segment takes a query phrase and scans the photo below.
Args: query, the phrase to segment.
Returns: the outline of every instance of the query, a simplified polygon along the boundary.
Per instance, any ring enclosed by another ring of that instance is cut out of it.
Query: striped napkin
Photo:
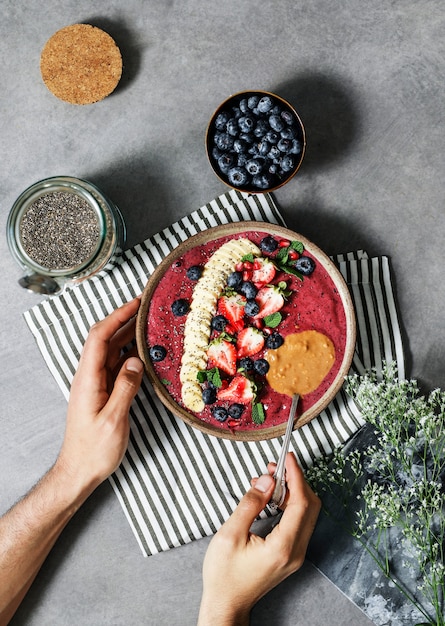
[[[250,478],[264,472],[268,461],[278,459],[282,437],[260,442],[236,442],[209,436],[188,426],[163,407],[145,377],[130,412],[131,429],[128,449],[120,467],[109,479],[144,555],[148,556],[213,534],[228,517],[250,485]],[[81,350],[91,325],[142,292],[148,277],[167,254],[183,241],[200,231],[217,225],[244,220],[256,220],[286,225],[271,195],[251,195],[230,191],[124,253],[115,267],[31,308],[24,317],[51,372],[67,400]],[[356,310],[358,337],[352,369],[359,373],[371,367],[381,368],[384,360],[395,360],[403,376],[403,351],[387,257],[369,258],[363,250],[334,258],[349,286]],[[307,467],[320,455],[327,454],[346,441],[364,424],[356,405],[342,390],[320,416],[294,433],[291,446],[302,466]],[[266,510],[262,515],[266,517],[273,514]]]

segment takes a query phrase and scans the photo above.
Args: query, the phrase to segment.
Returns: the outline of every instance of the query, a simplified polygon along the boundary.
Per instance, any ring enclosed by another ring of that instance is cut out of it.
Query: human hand
[[[247,492],[232,515],[220,529],[210,543],[203,563],[203,593],[198,624],[204,626],[210,623],[214,626],[244,625],[249,623],[249,613],[255,603],[269,591],[303,565],[309,539],[313,532],[321,505],[320,501],[306,482],[294,455],[289,453],[286,459],[286,477],[288,492],[281,520],[265,538],[252,534],[249,530],[253,522],[270,500],[275,482],[270,474],[274,471],[275,464],[269,464],[268,469],[270,473],[253,480],[251,489]]]
[[[143,373],[143,362],[134,355],[134,350],[122,356],[122,349],[134,338],[135,326],[135,317],[141,300],[136,299],[119,308],[91,328],[83,349],[77,370],[72,383],[67,418],[65,436],[56,466],[64,469],[79,488],[91,491],[114,471],[120,463],[128,445],[129,429],[128,413],[133,399],[139,388]]]

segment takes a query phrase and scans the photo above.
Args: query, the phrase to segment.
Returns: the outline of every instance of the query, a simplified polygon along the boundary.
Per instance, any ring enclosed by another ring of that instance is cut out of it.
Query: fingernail
[[[143,364],[141,360],[136,357],[131,357],[127,359],[126,364],[126,368],[127,370],[132,372],[139,373],[143,370]]]
[[[269,490],[272,484],[273,479],[270,475],[266,474],[267,475],[261,475],[257,480],[254,487],[257,490],[263,493],[264,493]]]

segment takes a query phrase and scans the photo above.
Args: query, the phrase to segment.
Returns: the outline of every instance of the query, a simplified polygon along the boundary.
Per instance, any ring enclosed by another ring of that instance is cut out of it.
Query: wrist
[[[214,600],[207,599],[203,596],[201,603],[198,622],[198,626],[249,626],[250,620],[250,607],[240,607],[233,604],[230,606]]]
[[[76,510],[80,507],[89,496],[100,483],[100,481],[90,477],[86,478],[79,472],[78,472],[64,460],[63,456],[60,455],[53,466],[48,473],[49,477],[54,481],[56,492],[60,498],[65,500],[67,506],[71,506]]]

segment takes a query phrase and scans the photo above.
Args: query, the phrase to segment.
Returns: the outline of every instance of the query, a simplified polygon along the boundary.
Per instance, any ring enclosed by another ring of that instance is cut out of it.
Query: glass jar
[[[59,176],[42,180],[27,188],[14,203],[7,220],[7,241],[12,255],[25,272],[19,283],[32,292],[49,295],[55,294],[112,266],[115,259],[122,251],[126,237],[125,223],[119,210],[93,183],[73,177]]]

